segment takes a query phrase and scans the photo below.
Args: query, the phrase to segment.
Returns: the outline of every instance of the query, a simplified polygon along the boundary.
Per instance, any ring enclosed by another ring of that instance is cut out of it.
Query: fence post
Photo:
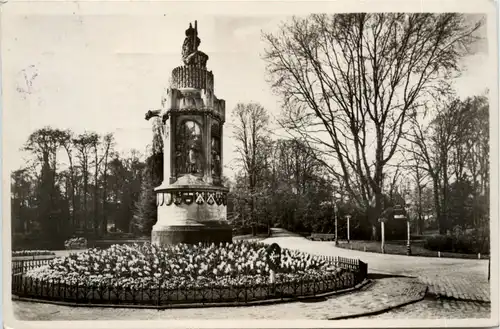
[[[490,266],[491,252],[488,259],[488,281],[490,281]]]

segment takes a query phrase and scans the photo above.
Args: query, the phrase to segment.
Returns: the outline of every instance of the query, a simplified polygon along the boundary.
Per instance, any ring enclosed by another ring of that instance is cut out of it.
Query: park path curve
[[[334,256],[359,259],[368,264],[369,273],[378,273],[416,277],[429,286],[429,293],[438,296],[462,300],[485,302],[490,302],[490,287],[488,279],[488,260],[441,258],[395,255],[365,252],[340,248],[335,246],[333,242],[312,241],[294,234],[289,234],[283,229],[273,229],[273,236],[261,241],[267,244],[276,243],[282,247],[319,255]]]

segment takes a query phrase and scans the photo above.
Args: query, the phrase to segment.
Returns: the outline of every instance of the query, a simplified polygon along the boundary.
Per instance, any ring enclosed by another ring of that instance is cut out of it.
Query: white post
[[[411,221],[407,220],[407,243],[410,244],[410,222]]]
[[[275,274],[274,270],[270,270],[270,275],[269,280],[270,278],[270,283],[273,283],[271,284],[275,283]]]
[[[384,253],[385,253],[385,228],[384,224],[385,224],[383,220],[381,222],[381,252]]]
[[[339,245],[338,244],[338,229],[337,208],[336,203],[335,201],[334,207],[335,223],[335,246]]]
[[[407,255],[411,255],[411,227],[409,218],[407,218]]]
[[[478,253],[478,259],[481,259],[481,255],[482,254]]]

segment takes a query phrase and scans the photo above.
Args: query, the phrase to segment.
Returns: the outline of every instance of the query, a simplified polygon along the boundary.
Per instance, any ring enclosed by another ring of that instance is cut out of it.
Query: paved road
[[[488,260],[462,259],[422,257],[371,253],[346,249],[335,247],[333,242],[310,241],[302,237],[283,235],[262,240],[266,243],[278,243],[281,247],[294,249],[314,254],[330,256],[336,256],[359,259],[367,263],[371,273],[381,273],[417,277],[424,283],[428,285],[430,294],[464,300],[485,301],[490,301],[490,287],[487,279],[488,265]]]

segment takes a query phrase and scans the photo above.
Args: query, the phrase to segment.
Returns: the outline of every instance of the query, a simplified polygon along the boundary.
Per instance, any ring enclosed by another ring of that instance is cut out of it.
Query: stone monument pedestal
[[[180,243],[186,243],[193,244],[201,242],[206,243],[211,243],[232,242],[232,229],[226,220],[227,213],[226,209],[228,188],[214,186],[207,184],[201,184],[197,185],[193,184],[187,185],[174,184],[166,186],[161,186],[155,189],[157,198],[158,216],[158,222],[153,226],[152,235],[152,243],[160,245],[168,245]]]

